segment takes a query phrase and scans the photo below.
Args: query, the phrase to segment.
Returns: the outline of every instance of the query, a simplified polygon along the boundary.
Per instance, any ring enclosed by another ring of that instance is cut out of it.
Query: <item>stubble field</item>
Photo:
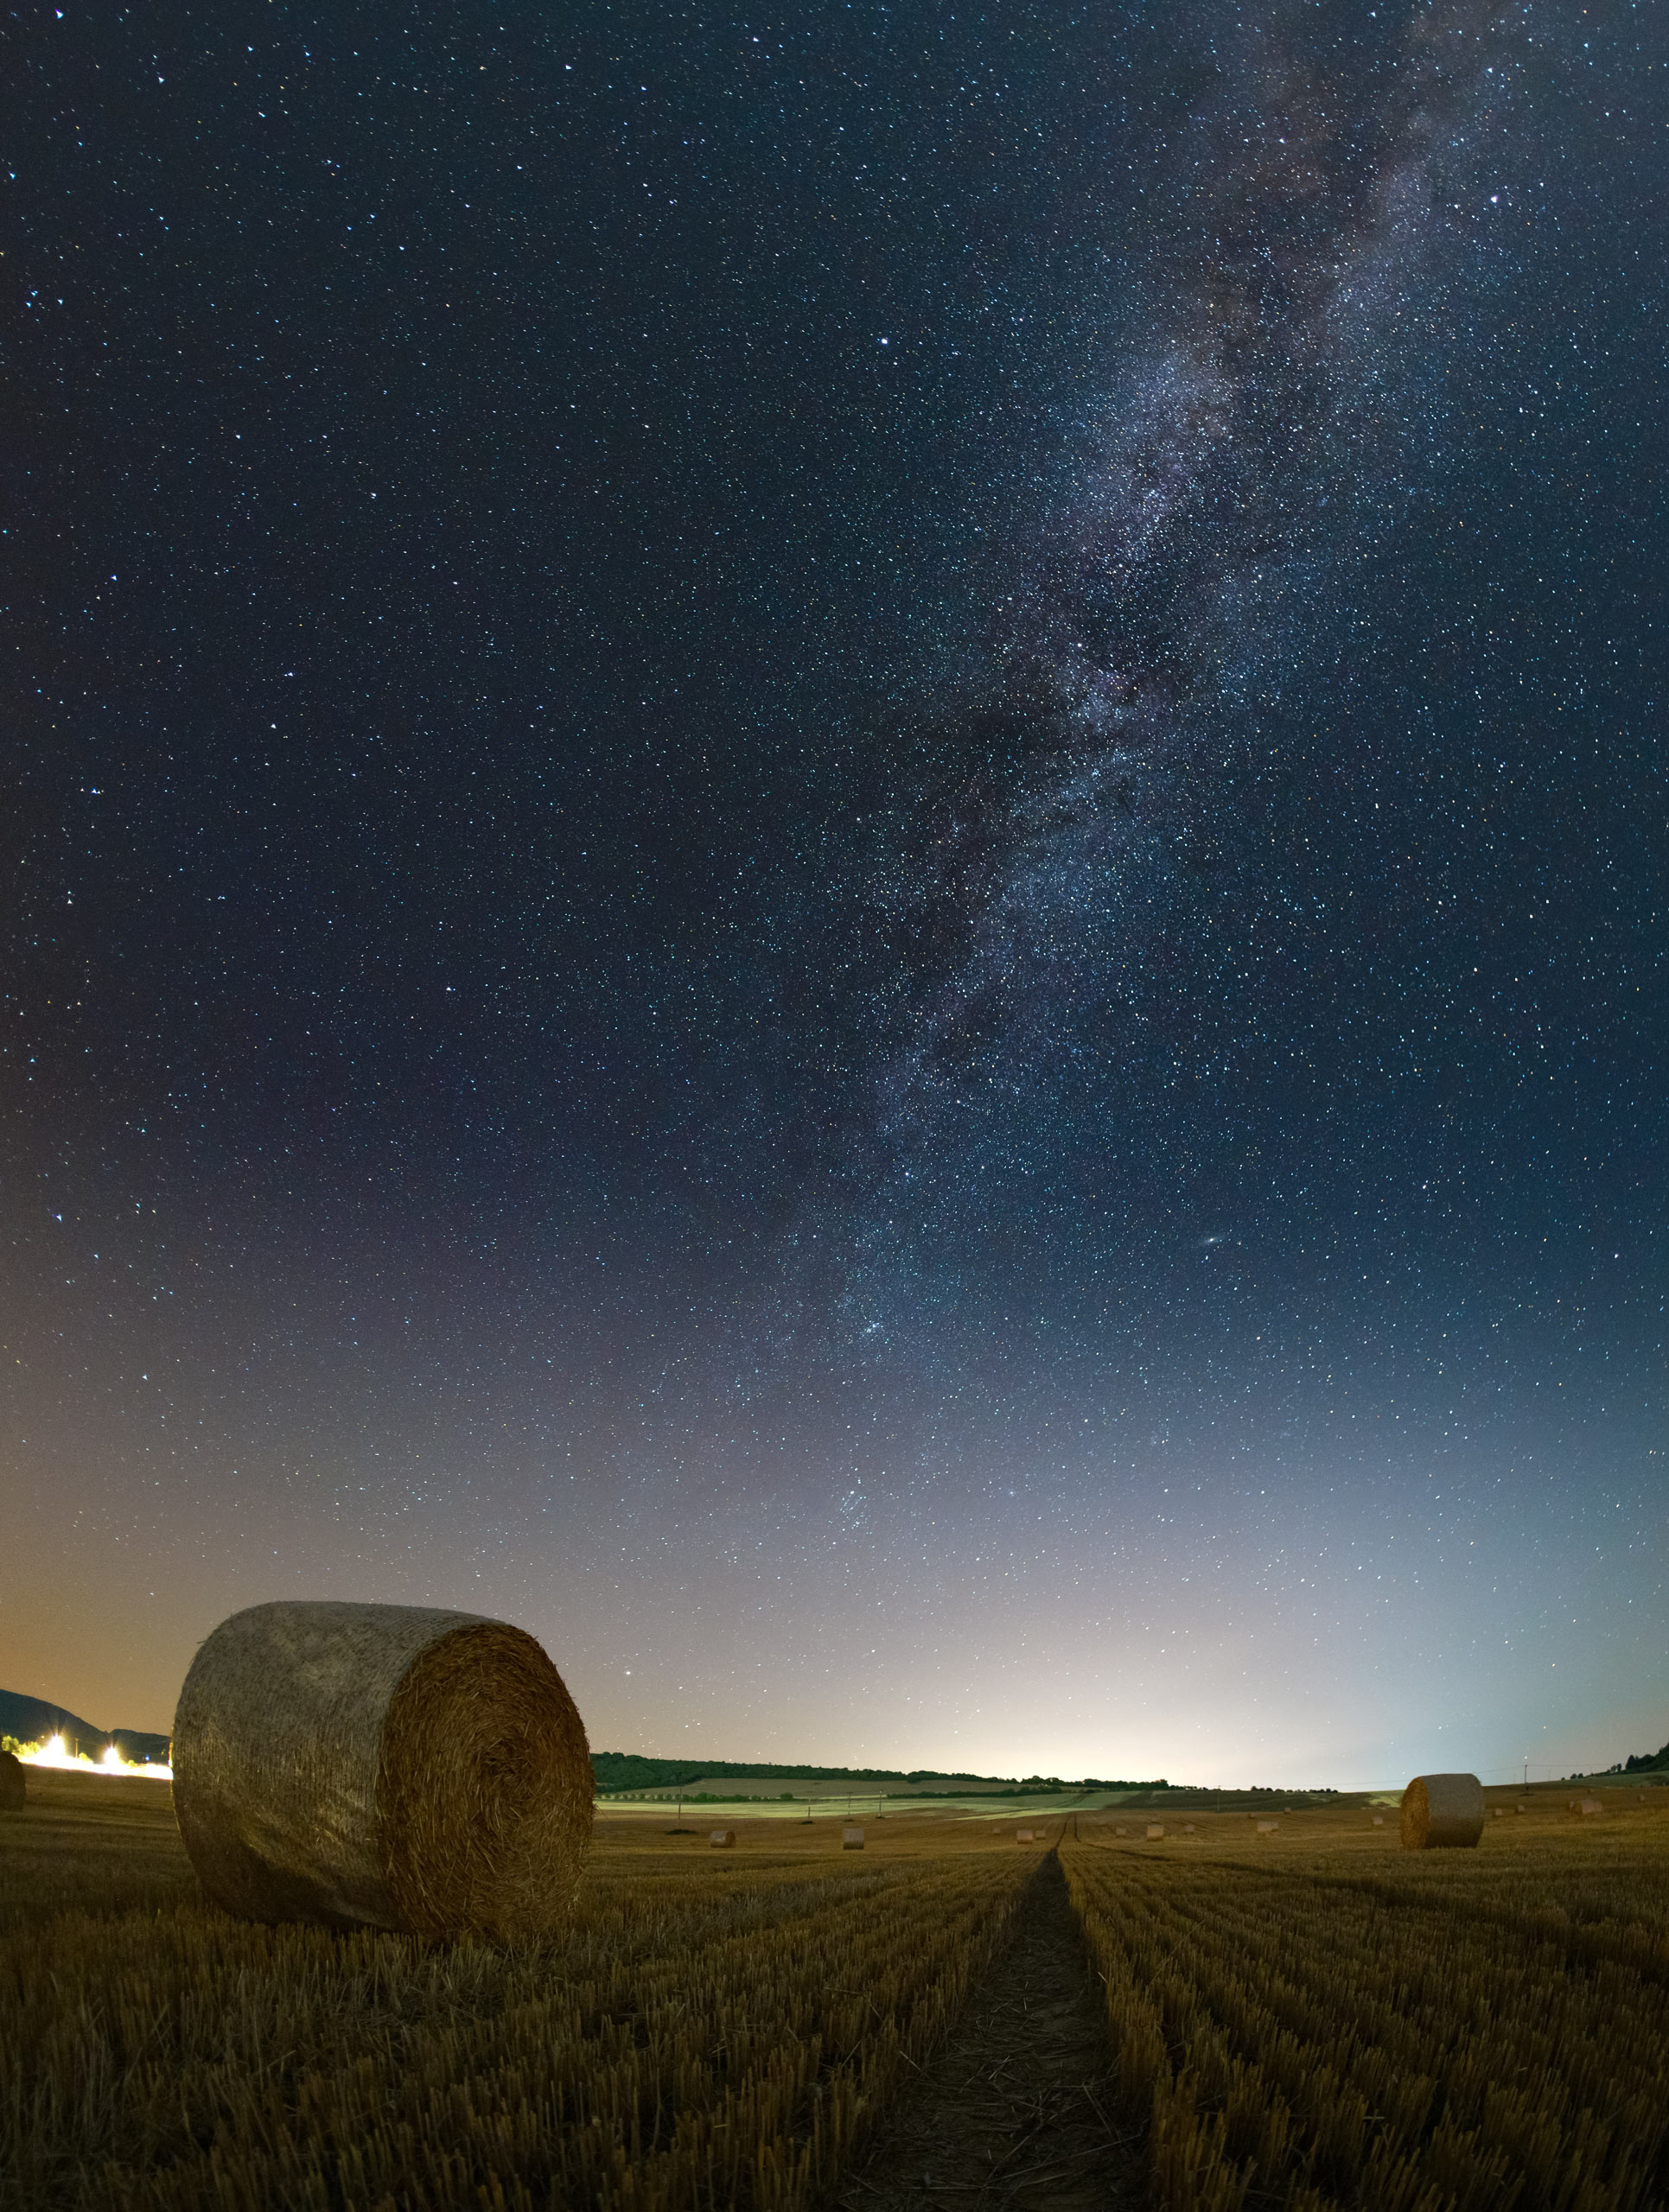
[[[203,1902],[175,1835],[165,1785],[37,1774],[27,1810],[0,1823],[0,2204],[162,2212],[453,2212],[453,2208],[943,2206],[1372,2207],[1405,2212],[1651,2207],[1669,2195],[1669,1815],[1618,1795],[1594,1821],[1542,1792],[1530,1814],[1492,1821],[1478,1852],[1406,1854],[1360,1809],[1293,1815],[1264,1837],[1243,1816],[1195,1815],[1193,1835],[1115,1835],[1111,1817],[1023,1823],[912,1816],[868,1826],[863,1853],[842,1852],[839,1821],[737,1823],[735,1850],[603,1819],[570,1931],[558,1942],[505,1950],[234,1923]]]

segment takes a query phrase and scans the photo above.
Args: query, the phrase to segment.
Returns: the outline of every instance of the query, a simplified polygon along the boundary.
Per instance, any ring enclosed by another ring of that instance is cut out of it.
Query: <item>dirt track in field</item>
[[[955,2031],[903,2102],[876,2152],[838,2192],[842,2212],[930,2212],[933,2206],[967,2208],[970,2212],[1138,2212],[1147,2196],[1134,2141],[1116,2129],[1106,2085],[1102,2008],[1071,1910],[1060,1861],[1051,1851],[1028,1890],[1010,1940],[976,1989]]]

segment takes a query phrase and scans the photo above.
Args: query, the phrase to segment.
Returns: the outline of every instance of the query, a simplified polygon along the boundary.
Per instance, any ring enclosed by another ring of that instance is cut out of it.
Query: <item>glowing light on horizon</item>
[[[48,1770],[172,1780],[172,1767],[168,1762],[133,1763],[124,1759],[114,1745],[109,1745],[97,1763],[82,1752],[70,1752],[61,1732],[39,1744],[23,1747],[16,1754],[22,1764]]]

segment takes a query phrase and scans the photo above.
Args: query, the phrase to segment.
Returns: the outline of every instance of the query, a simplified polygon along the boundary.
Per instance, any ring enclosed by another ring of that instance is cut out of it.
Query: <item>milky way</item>
[[[872,1068],[828,1206],[795,1222],[793,1248],[843,1255],[842,1320],[858,1344],[946,1295],[943,1262],[978,1269],[981,1223],[1027,1179],[1040,1182],[1041,1212],[1083,1195],[1140,1224],[1136,1236],[1098,1235],[1099,1260],[1161,1222],[1173,1234],[1248,1210],[1236,1167],[1201,1157],[1201,1108],[1176,1136],[1142,1124],[1191,1077],[1226,1096],[1222,1152],[1262,1149],[1264,1103],[1234,1092],[1253,1027],[1290,1013],[1290,981],[1263,975],[1253,938],[1283,887],[1247,833],[1245,794],[1271,745],[1267,717],[1316,660],[1345,661],[1335,632],[1369,545],[1390,531],[1441,459],[1442,422],[1422,385],[1473,229],[1492,206],[1481,184],[1511,122],[1512,43],[1487,10],[1426,12],[1372,49],[1316,33],[1307,10],[1230,34],[1217,92],[1190,113],[1150,190],[1162,212],[1118,272],[1134,295],[1112,310],[1104,367],[1042,513],[1016,518],[984,669],[900,733],[908,772],[926,783],[868,856],[881,974],[869,1004],[874,1033],[894,1041]],[[1032,1266],[1009,1237],[994,1269],[998,1301],[1024,1301]],[[1060,1191],[1062,1159],[1095,1187]]]

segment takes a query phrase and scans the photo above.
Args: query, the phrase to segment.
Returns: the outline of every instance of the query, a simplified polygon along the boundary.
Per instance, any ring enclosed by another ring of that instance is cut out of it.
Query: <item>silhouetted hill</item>
[[[54,1733],[61,1734],[69,1751],[98,1760],[113,1742],[121,1757],[135,1764],[167,1760],[169,1739],[166,1734],[124,1729],[105,1732],[65,1708],[25,1694],[0,1690],[0,1735],[8,1735],[24,1744],[38,1742]]]
[[[1622,1770],[1626,1772],[1636,1772],[1669,1770],[1669,1743],[1653,1754],[1632,1755],[1627,1759]]]

